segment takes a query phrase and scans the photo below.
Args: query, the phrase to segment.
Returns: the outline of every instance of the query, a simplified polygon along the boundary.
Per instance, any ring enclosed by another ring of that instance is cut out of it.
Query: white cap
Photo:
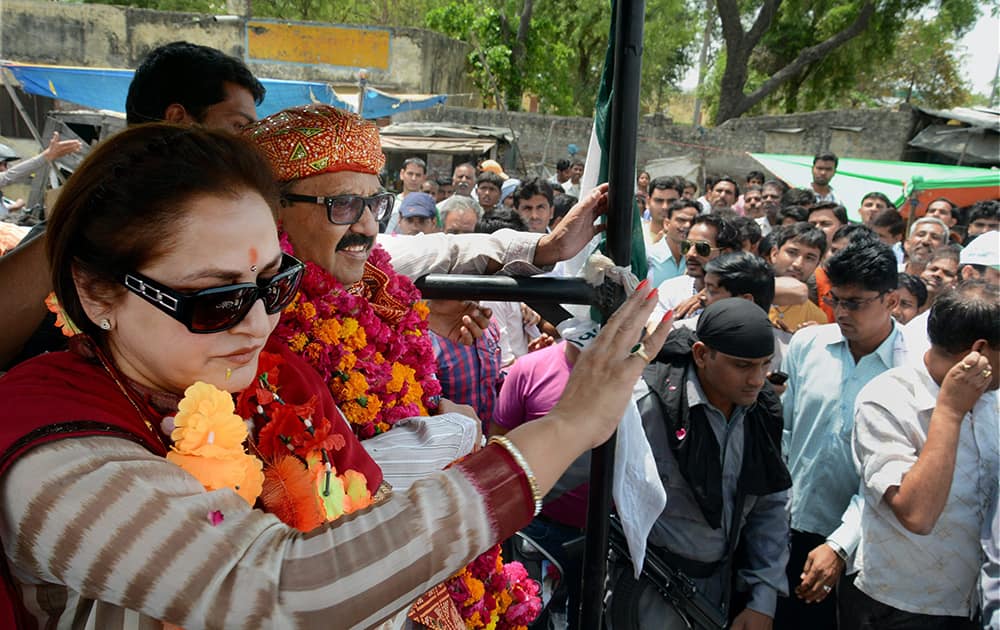
[[[991,267],[1000,270],[1000,232],[990,231],[975,238],[960,252],[960,265],[978,265]]]

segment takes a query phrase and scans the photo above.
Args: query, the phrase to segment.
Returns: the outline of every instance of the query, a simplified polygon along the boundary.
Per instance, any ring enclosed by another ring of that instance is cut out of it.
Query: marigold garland
[[[297,296],[284,312],[274,334],[286,342],[292,351],[302,356],[324,377],[336,403],[362,440],[390,430],[395,423],[407,417],[427,415],[427,409],[436,407],[442,389],[436,377],[436,361],[428,334],[428,308],[411,280],[393,271],[388,253],[376,246],[370,254],[364,280],[347,288],[316,264],[309,261]],[[482,628],[505,630],[525,629],[541,610],[538,585],[530,579],[520,562],[503,565],[497,545],[445,584],[468,629]],[[295,255],[290,242],[283,232],[280,239],[284,252]],[[377,311],[379,301],[389,305]],[[384,318],[388,312],[394,321]]]
[[[331,454],[345,447],[345,438],[334,431],[331,419],[316,415],[316,397],[300,403],[283,400],[280,394],[282,358],[277,353],[261,352],[255,382],[240,394],[235,405],[231,394],[200,381],[188,388],[179,404],[171,437],[174,443],[166,458],[193,475],[209,491],[225,488],[233,489],[252,506],[259,499],[263,507],[289,525],[303,531],[310,531],[321,524],[370,505],[372,500],[364,475],[354,470],[338,471],[332,464]],[[248,437],[248,422],[258,434],[249,441],[255,454],[246,452],[244,445]]]
[[[412,282],[392,269],[387,252],[377,246],[370,254],[368,265],[384,283],[373,290],[382,292],[376,298],[401,307],[397,309],[398,321],[387,321],[373,308],[371,283],[367,279],[346,288],[335,278],[313,262],[308,262],[298,295],[286,309],[274,334],[283,340],[292,351],[304,357],[322,376],[338,406],[348,419],[359,438],[365,439],[386,431],[402,419],[427,414],[428,409],[436,407],[441,388],[436,378],[436,362],[428,335],[427,308]],[[282,232],[281,241],[284,252],[294,253],[287,236]]]

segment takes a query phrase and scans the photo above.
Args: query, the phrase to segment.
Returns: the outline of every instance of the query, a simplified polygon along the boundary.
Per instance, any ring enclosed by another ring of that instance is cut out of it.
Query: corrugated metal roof
[[[1000,111],[983,107],[978,107],[970,108],[961,107],[944,110],[938,110],[923,108],[916,108],[920,111],[929,115],[949,120],[953,120],[973,126],[1000,132]]]

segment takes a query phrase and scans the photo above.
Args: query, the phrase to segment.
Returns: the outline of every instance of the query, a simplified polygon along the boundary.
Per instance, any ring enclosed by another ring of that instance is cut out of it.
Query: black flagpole
[[[618,0],[615,6],[614,59],[613,88],[608,126],[610,141],[608,160],[609,212],[607,235],[608,256],[619,266],[630,265],[639,105],[645,0]],[[588,507],[579,628],[583,630],[597,630],[601,628],[607,566],[609,527],[616,435],[612,435],[607,442],[592,451]]]

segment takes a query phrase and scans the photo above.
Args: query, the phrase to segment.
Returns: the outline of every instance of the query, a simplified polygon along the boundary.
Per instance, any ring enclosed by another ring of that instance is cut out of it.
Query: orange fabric
[[[242,133],[261,150],[273,167],[278,182],[286,182],[328,172],[350,171],[378,175],[386,161],[382,152],[378,130],[374,123],[328,105],[307,105],[283,110],[246,127]]]
[[[832,309],[825,303],[824,298],[829,295],[831,288],[831,283],[824,269],[820,266],[815,271],[814,275],[816,283],[817,293],[817,298],[818,306],[828,315],[828,322],[835,322],[836,320]]]

